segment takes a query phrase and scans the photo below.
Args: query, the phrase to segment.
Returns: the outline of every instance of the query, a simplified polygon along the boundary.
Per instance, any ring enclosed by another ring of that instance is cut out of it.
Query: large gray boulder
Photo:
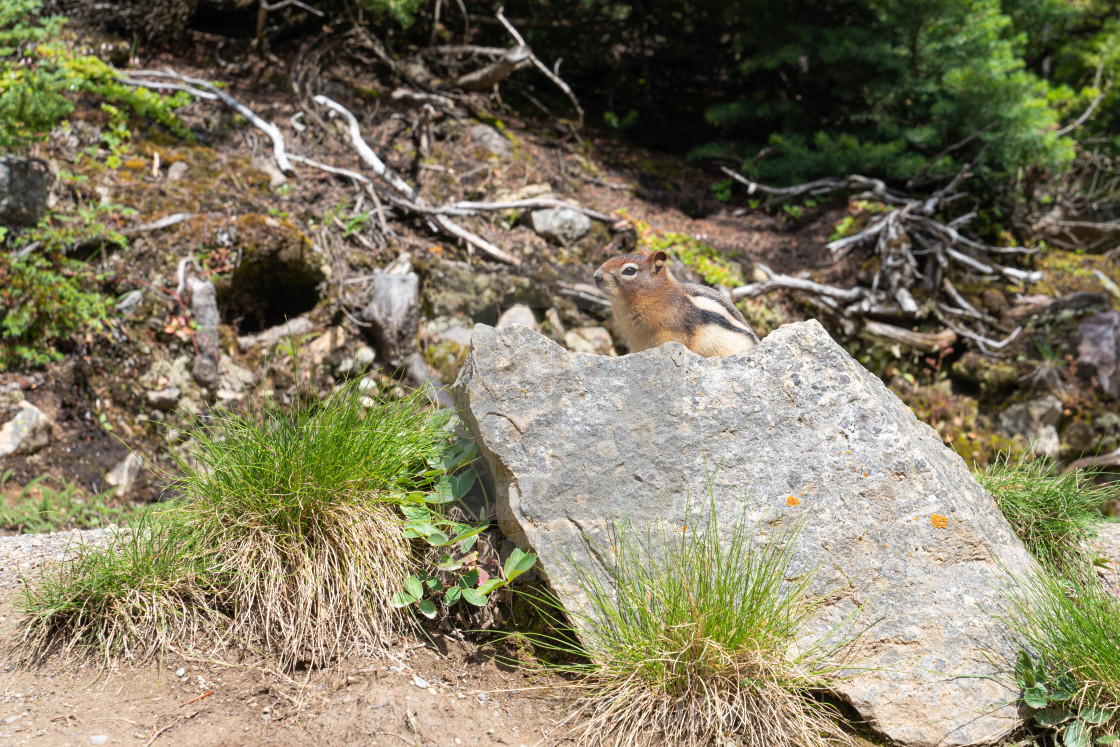
[[[784,326],[746,354],[705,360],[677,343],[619,358],[572,353],[529,329],[475,326],[470,354],[452,391],[461,415],[479,443],[496,488],[499,519],[513,541],[531,545],[564,605],[580,607],[583,599],[568,569],[570,561],[603,573],[585,538],[603,545],[612,517],[625,516],[640,524],[658,517],[694,522],[709,506],[706,475],[711,475],[715,509],[724,528],[744,513],[750,521],[786,514],[805,519],[790,577],[817,570],[814,595],[852,586],[831,597],[805,632],[821,633],[865,604],[859,620],[872,624],[854,654],[865,668],[835,687],[878,732],[909,745],[960,745],[1000,738],[1019,725],[1012,682],[992,678],[1017,652],[987,613],[999,609],[1004,569],[1024,571],[1034,564],[989,495],[974,480],[964,462],[875,377],[855,361],[815,321]]]
[[[30,455],[49,445],[52,431],[52,424],[49,418],[40,410],[29,402],[21,401],[19,413],[0,428],[0,457],[23,454]]]

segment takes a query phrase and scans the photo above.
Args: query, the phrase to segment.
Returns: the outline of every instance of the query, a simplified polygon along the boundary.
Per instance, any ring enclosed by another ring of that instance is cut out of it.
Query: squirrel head
[[[595,285],[612,301],[618,300],[628,304],[643,297],[648,298],[673,282],[667,262],[667,254],[663,251],[653,251],[648,248],[642,248],[636,253],[617,256],[606,261],[594,274]]]

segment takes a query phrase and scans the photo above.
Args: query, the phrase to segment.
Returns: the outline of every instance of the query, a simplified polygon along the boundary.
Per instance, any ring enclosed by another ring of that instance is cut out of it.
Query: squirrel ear
[[[663,251],[658,251],[652,254],[652,258],[656,272],[664,268],[667,262],[667,254]]]

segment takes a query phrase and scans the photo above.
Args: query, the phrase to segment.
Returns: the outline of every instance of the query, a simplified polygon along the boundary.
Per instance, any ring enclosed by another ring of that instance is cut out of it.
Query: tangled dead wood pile
[[[1008,280],[1022,287],[1041,280],[1044,273],[1010,266],[1001,257],[1035,254],[1036,248],[991,246],[964,236],[959,230],[978,215],[973,211],[945,223],[934,217],[940,209],[968,195],[959,188],[969,175],[966,166],[943,188],[922,200],[891,190],[883,181],[854,174],[843,179],[823,179],[787,188],[766,187],[724,167],[724,172],[748,187],[749,192],[769,194],[768,206],[799,197],[822,195],[837,191],[855,191],[854,198],[885,203],[890,208],[874,216],[866,227],[854,234],[830,242],[826,247],[838,258],[859,247],[871,247],[878,264],[870,284],[840,288],[773,272],[763,265],[759,267],[765,279],[732,290],[736,300],[782,289],[804,292],[811,303],[837,319],[848,335],[861,331],[922,349],[938,349],[953,344],[960,337],[971,341],[987,354],[1002,350],[1022,333],[1022,326],[1011,327],[970,303],[958,289],[956,282],[982,283]],[[938,332],[917,332],[888,323],[883,319],[917,321],[933,317],[945,328]]]

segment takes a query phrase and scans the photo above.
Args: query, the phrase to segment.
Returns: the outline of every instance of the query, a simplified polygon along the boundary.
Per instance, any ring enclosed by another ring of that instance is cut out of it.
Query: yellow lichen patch
[[[948,521],[947,517],[937,514],[931,515],[930,522],[931,526],[938,529],[944,529],[947,527]]]
[[[794,507],[800,505],[800,501],[796,496],[790,495],[786,501],[787,506]]]

